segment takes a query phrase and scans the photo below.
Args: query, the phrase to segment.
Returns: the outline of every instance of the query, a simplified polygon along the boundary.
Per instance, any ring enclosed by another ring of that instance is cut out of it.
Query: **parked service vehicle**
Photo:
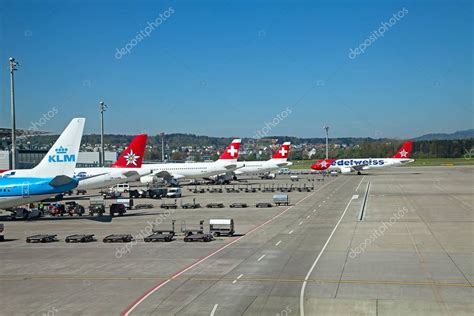
[[[73,216],[75,214],[79,216],[82,216],[85,212],[85,210],[83,206],[74,201],[69,201],[71,202],[66,202],[67,210],[69,216]]]
[[[209,222],[209,232],[214,235],[213,236],[217,237],[223,235],[228,236],[232,236],[235,232],[234,227],[234,223],[233,219],[210,219]]]
[[[280,168],[278,173],[281,174],[287,175],[292,173],[291,172],[289,168]]]
[[[116,200],[116,204],[122,204],[126,207],[125,208],[129,210],[133,208],[134,204],[134,203],[133,199],[125,198],[120,198]]]
[[[0,223],[0,241],[4,241],[4,238],[5,228],[3,223]]]
[[[128,183],[121,183],[113,186],[108,190],[111,191],[118,192],[122,193],[125,193],[129,191],[130,189],[130,187]]]
[[[273,199],[274,203],[278,206],[283,205],[289,205],[289,196],[285,194],[275,194],[277,195],[273,195]]]
[[[115,203],[111,205],[110,206],[110,215],[113,216],[116,214],[118,214],[118,216],[121,216],[126,213],[126,208],[124,204],[120,203]]]
[[[36,208],[29,210],[25,208],[18,207],[18,208],[11,209],[12,213],[11,216],[10,214],[12,220],[23,219],[30,219],[39,218],[42,216],[42,212]]]
[[[92,197],[90,198],[89,215],[90,215],[98,214],[100,216],[104,214],[105,212],[105,202],[103,197]]]
[[[182,189],[177,187],[172,187],[174,188],[168,188],[167,190],[166,197],[169,198],[180,198],[182,195]]]
[[[274,173],[266,173],[262,175],[260,175],[261,180],[262,179],[271,180],[276,178],[276,174]]]

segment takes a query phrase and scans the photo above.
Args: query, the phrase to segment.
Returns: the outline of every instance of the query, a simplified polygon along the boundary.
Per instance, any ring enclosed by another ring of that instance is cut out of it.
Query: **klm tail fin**
[[[69,177],[73,177],[84,128],[85,122],[85,118],[74,118],[69,124],[42,160],[36,167],[31,170],[35,177],[54,177],[62,175]]]

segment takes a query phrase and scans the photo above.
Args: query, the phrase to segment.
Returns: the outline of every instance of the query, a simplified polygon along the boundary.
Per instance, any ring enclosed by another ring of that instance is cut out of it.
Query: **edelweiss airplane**
[[[77,189],[95,189],[107,187],[120,183],[139,180],[142,176],[150,174],[152,171],[141,168],[147,140],[147,134],[141,134],[136,136],[114,164],[110,167],[77,168],[75,170],[74,177],[81,179]]]
[[[375,158],[353,159],[322,159],[311,165],[311,169],[323,171],[324,170],[338,170],[344,174],[356,172],[360,175],[362,170],[366,170],[374,168],[379,168],[397,166],[407,163],[413,162],[415,159],[409,159],[413,141],[406,141],[397,153],[391,158]]]
[[[0,181],[0,208],[5,209],[37,201],[74,189],[78,184],[78,180],[73,177],[85,122],[85,118],[75,118],[69,124],[46,155],[36,167],[32,169],[10,170],[1,174]]]
[[[274,154],[270,160],[264,161],[243,161],[237,163],[237,170],[233,171],[234,174],[237,175],[248,173],[263,172],[267,172],[279,169],[280,168],[292,165],[292,163],[287,161],[291,145],[291,142],[284,142]]]
[[[150,170],[151,174],[140,178],[142,183],[150,183],[154,181],[158,178],[163,178],[168,179],[173,178],[177,180],[187,178],[202,178],[220,174],[235,170],[238,166],[237,161],[240,147],[241,139],[234,139],[232,142],[220,156],[218,160],[213,162],[193,163],[172,163],[146,164],[142,165],[142,169]]]

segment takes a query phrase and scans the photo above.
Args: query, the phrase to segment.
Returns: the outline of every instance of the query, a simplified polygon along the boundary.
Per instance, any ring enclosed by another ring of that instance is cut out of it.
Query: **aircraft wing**
[[[368,166],[368,164],[362,164],[360,165],[352,166],[351,169],[353,169],[353,170],[358,172],[362,170],[364,170],[362,169]]]

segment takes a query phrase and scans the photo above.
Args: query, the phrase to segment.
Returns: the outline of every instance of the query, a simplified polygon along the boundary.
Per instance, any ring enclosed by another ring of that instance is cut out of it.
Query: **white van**
[[[122,184],[117,184],[113,186],[109,189],[109,191],[123,193],[128,192],[130,188],[128,183],[120,183]]]
[[[182,196],[182,192],[181,188],[176,187],[174,188],[168,188],[167,190],[166,197],[171,198],[178,198]]]

